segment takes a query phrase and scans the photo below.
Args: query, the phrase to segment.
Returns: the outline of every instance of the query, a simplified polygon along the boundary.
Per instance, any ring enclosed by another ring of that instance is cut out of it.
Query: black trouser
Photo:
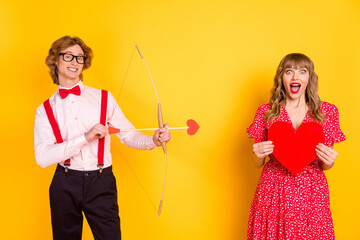
[[[62,166],[58,165],[50,187],[50,199],[53,236],[53,240],[80,240],[82,235],[83,213],[84,213],[94,236],[95,240],[121,240],[120,224],[120,220],[118,212],[116,180],[112,172],[112,167],[105,168],[101,174],[99,170],[93,171],[81,171],[69,170],[66,172]]]

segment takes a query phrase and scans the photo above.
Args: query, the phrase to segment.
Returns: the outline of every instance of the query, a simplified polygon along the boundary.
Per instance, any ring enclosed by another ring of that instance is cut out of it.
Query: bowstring
[[[133,57],[135,52],[135,46],[134,46],[130,60],[126,70],[124,78],[121,86],[120,89],[119,93],[116,99],[116,101],[118,101],[121,94],[122,90],[124,86],[125,81],[132,62]]]
[[[112,142],[115,143],[116,147],[117,147],[118,151],[122,157],[126,164],[128,166],[137,182],[140,186],[143,191],[151,204],[155,211],[158,212],[158,210],[155,205],[151,198],[145,189],[140,180],[135,173],[127,159],[124,155],[120,150],[120,147],[116,141],[111,138]]]
[[[125,75],[122,82],[119,93],[116,98],[115,100],[117,103],[119,99],[124,86],[127,75],[130,68],[135,51],[135,46],[134,46],[130,60],[128,64],[127,69],[125,73]],[[112,112],[110,120],[107,122],[111,123],[112,119],[113,121],[114,113],[116,108],[114,108],[113,112]]]

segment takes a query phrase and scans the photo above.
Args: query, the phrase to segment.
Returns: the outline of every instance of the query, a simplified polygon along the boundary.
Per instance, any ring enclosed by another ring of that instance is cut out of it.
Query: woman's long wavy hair
[[[50,70],[50,74],[55,84],[59,84],[58,73],[56,62],[58,61],[60,52],[67,48],[75,45],[79,45],[82,49],[86,58],[85,62],[83,66],[83,70],[88,69],[91,65],[93,54],[91,48],[86,45],[80,38],[76,37],[71,37],[67,35],[67,36],[62,37],[54,42],[49,50],[49,53],[45,61],[48,66]],[[80,77],[80,79],[83,80],[83,75],[81,72]]]
[[[310,118],[315,121],[322,123],[325,122],[325,118],[321,110],[321,101],[318,95],[318,79],[317,75],[314,70],[314,65],[310,58],[303,54],[299,53],[292,53],[285,56],[281,61],[278,67],[274,80],[274,84],[273,88],[271,92],[270,105],[270,109],[266,112],[265,116],[265,120],[269,121],[273,120],[280,116],[281,111],[281,107],[286,104],[286,94],[284,85],[282,80],[283,74],[286,68],[306,68],[309,72],[309,81],[306,89],[305,94],[306,103],[309,109],[308,113]]]

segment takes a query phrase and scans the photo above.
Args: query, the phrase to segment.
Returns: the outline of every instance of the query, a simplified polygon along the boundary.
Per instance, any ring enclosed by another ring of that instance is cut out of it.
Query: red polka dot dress
[[[329,193],[329,189],[325,175],[319,164],[318,159],[316,159],[295,176],[290,172],[271,154],[270,159],[264,166],[256,191],[251,208],[249,217],[247,239],[253,240],[335,240],[333,224],[330,208]],[[339,114],[335,105],[323,101],[321,109],[327,120],[322,125],[325,137],[325,145],[330,146],[334,144],[345,140],[345,136],[341,130],[339,124]],[[264,114],[270,108],[269,104],[264,104],[258,108],[253,124],[247,130],[250,138],[254,138],[256,142],[267,141],[267,131],[273,122],[284,121],[293,125],[283,105],[280,116],[276,119],[268,122],[264,121]],[[307,114],[302,123],[313,121]]]

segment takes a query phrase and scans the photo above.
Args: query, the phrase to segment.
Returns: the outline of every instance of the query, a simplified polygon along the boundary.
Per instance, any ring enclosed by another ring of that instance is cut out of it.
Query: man
[[[34,129],[35,135],[35,155],[38,165],[44,168],[58,163],[50,188],[50,199],[53,235],[53,239],[81,239],[82,233],[83,211],[87,219],[95,239],[121,239],[120,222],[118,211],[116,181],[112,172],[112,160],[110,150],[110,137],[108,133],[108,125],[121,129],[134,127],[125,117],[111,94],[106,91],[92,88],[87,86],[82,83],[83,78],[82,71],[90,67],[93,55],[91,49],[78,37],[64,36],[53,43],[45,60],[50,69],[50,74],[54,83],[58,85],[58,90],[37,109]],[[170,140],[170,134],[167,123],[164,128],[158,129],[153,136],[144,135],[134,131],[117,134],[121,142],[132,148],[151,150]]]

